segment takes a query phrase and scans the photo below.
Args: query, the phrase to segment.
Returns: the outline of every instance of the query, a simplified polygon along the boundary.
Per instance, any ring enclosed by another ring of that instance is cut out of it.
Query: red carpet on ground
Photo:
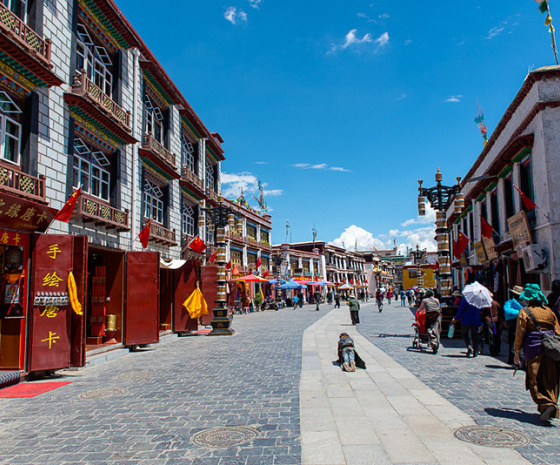
[[[71,383],[72,382],[41,382],[37,383],[24,383],[8,387],[0,390],[0,398],[22,398],[33,397],[58,388]]]

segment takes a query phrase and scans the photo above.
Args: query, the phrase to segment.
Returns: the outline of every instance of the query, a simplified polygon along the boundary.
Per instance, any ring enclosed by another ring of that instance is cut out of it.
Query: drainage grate
[[[506,447],[513,448],[525,446],[531,443],[530,437],[523,433],[505,428],[494,426],[482,426],[477,425],[462,427],[454,431],[455,437],[463,441],[482,446],[493,447]]]
[[[109,389],[103,389],[86,392],[79,395],[80,398],[85,399],[99,399],[119,396],[123,395],[128,392],[126,389],[116,388]]]
[[[153,378],[156,376],[156,373],[148,371],[141,371],[139,372],[134,372],[124,373],[119,376],[120,379],[129,380],[143,380]]]
[[[190,441],[195,444],[204,447],[210,447],[219,448],[235,446],[252,441],[260,436],[260,432],[255,428],[244,426],[231,426],[229,427],[217,427],[202,431],[192,436]]]

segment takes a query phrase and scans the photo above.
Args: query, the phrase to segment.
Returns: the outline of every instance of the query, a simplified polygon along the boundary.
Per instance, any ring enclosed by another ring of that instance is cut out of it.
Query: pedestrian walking
[[[300,290],[297,294],[297,296],[299,300],[299,304],[300,310],[303,307],[304,297],[303,293]]]
[[[380,288],[378,288],[375,295],[377,305],[378,309],[378,312],[382,312],[383,308],[383,293]]]
[[[332,291],[329,290],[327,293],[327,301],[329,305],[331,305],[333,300],[333,296]]]
[[[320,308],[319,307],[321,299],[321,294],[318,290],[316,291],[315,291],[313,295],[315,304],[316,304],[316,311],[319,311]]]
[[[355,349],[354,342],[347,333],[342,333],[339,335],[338,348],[338,362],[344,371],[351,372],[356,372],[356,367],[366,369],[366,364],[359,356]]]
[[[523,291],[522,286],[514,286],[514,288],[510,289],[511,299],[505,302],[503,306],[504,316],[504,327],[507,328],[508,342],[508,364],[514,364],[514,346],[518,316],[520,311],[523,307],[519,301],[520,295]]]
[[[349,306],[352,325],[360,324],[359,317],[360,304],[359,302],[353,294],[352,294],[347,302],[348,307]]]
[[[484,308],[481,314],[482,326],[478,329],[480,330],[479,347],[479,354],[483,354],[484,350],[484,343],[488,343],[490,355],[494,356],[499,355],[501,343],[501,306],[494,298],[490,307]]]
[[[390,288],[389,291],[387,293],[387,298],[389,306],[391,304],[391,300],[393,296],[393,292]]]
[[[406,293],[406,294],[408,301],[408,305],[411,306],[412,306],[413,303],[414,293],[412,290],[413,289],[408,289]]]
[[[481,316],[481,310],[473,305],[469,304],[467,300],[463,296],[457,313],[452,320],[452,324],[456,324],[459,320],[461,323],[461,331],[464,343],[467,349],[467,357],[471,356],[476,357],[478,354],[478,328],[482,325]]]
[[[554,280],[552,284],[552,291],[547,297],[549,307],[554,312],[560,323],[560,280]]]
[[[335,300],[335,304],[334,308],[340,308],[340,301],[341,297],[340,294],[336,293],[334,297]]]
[[[296,294],[292,299],[293,309],[295,310],[298,304],[299,300],[298,296]]]
[[[514,361],[517,366],[520,362],[520,352],[522,347],[527,364],[525,388],[530,391],[531,397],[536,404],[540,413],[539,421],[547,421],[551,418],[559,418],[558,401],[560,378],[558,363],[543,353],[541,337],[543,333],[560,335],[560,325],[551,309],[546,306],[548,301],[537,284],[527,284],[519,297],[527,302],[527,306],[519,311],[514,349],[515,353]]]
[[[403,288],[400,292],[401,306],[406,306],[406,294]]]

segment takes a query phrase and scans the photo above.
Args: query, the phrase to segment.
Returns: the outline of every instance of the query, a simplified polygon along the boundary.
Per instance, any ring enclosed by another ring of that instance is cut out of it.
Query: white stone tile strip
[[[302,441],[302,465],[336,465],[387,464],[492,465],[501,463],[530,464],[514,450],[507,448],[489,448],[472,445],[454,438],[453,429],[474,424],[473,419],[428,387],[403,367],[359,334],[350,323],[348,312],[341,309],[335,309],[304,331],[302,371],[300,386],[300,417]],[[348,332],[355,342],[357,350],[369,368],[348,374],[332,363],[336,358],[336,346],[340,332]]]

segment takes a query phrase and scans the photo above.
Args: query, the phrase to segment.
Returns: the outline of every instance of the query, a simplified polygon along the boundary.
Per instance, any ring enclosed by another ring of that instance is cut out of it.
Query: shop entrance
[[[160,333],[166,332],[171,330],[172,326],[173,302],[174,290],[174,274],[175,270],[171,269],[162,268],[160,270],[160,303],[159,326]]]
[[[27,294],[28,272],[27,266],[29,249],[29,236],[25,234],[0,230],[0,240],[4,243],[0,244],[0,280],[1,284],[0,297],[0,370],[24,370],[25,342],[26,332],[27,306],[26,298]]]
[[[100,248],[90,245],[88,249],[88,269],[86,335],[86,346],[88,350],[92,350],[114,344],[122,343],[123,337],[124,253],[120,251],[114,251]]]

